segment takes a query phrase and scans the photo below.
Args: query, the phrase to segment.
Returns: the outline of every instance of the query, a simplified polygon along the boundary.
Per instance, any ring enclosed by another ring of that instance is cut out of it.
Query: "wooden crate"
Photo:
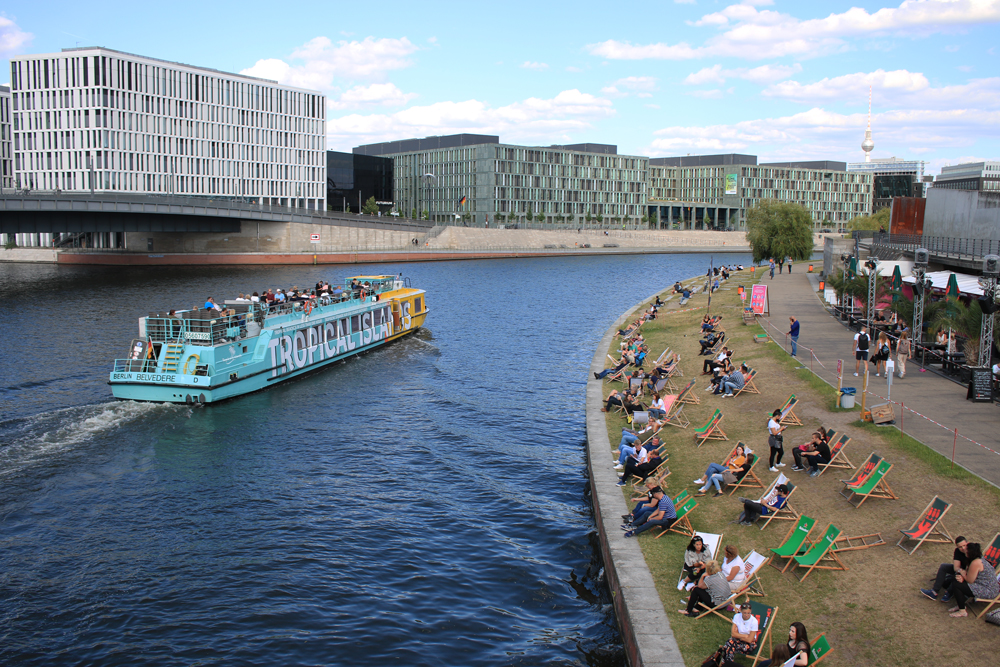
[[[871,421],[876,424],[893,422],[895,418],[893,406],[890,402],[885,404],[877,405],[871,407]]]

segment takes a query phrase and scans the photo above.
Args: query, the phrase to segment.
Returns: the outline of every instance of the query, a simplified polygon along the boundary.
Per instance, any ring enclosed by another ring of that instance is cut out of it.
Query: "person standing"
[[[783,437],[782,432],[788,427],[780,425],[781,410],[776,408],[768,422],[768,430],[769,434],[768,443],[770,451],[769,460],[769,470],[772,472],[778,472],[777,467],[786,467],[781,461],[783,454]]]
[[[770,277],[772,280],[774,276],[775,267],[775,263],[773,259],[769,260]]]
[[[856,378],[859,374],[858,372],[863,362],[867,362],[870,343],[870,338],[867,333],[866,327],[862,326],[859,331],[854,337],[854,350],[856,358],[856,368],[854,374]]]
[[[791,341],[791,357],[797,357],[797,343],[799,336],[800,325],[797,319],[793,315],[790,318],[790,329],[788,333]]]
[[[789,255],[789,257],[787,257],[787,263],[790,275],[792,271],[792,259]]]

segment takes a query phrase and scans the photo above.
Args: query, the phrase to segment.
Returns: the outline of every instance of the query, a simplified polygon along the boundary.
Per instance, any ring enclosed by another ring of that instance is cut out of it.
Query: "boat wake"
[[[0,477],[12,474],[83,444],[97,440],[127,425],[149,418],[158,418],[166,415],[190,413],[190,408],[182,405],[128,401],[117,401],[100,404],[69,407],[24,418],[13,419],[0,422],[0,444],[0,463]]]

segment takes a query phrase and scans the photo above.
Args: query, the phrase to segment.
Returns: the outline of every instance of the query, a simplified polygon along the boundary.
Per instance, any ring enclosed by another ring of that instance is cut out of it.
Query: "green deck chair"
[[[658,539],[669,532],[674,532],[691,537],[696,534],[690,522],[689,517],[690,513],[698,506],[698,501],[685,490],[680,493],[674,500],[674,504],[677,516],[676,520],[669,529],[664,529],[655,537]]]
[[[893,499],[898,499],[886,482],[885,477],[894,465],[882,459],[873,473],[868,476],[860,486],[853,486],[849,484],[844,488],[848,495],[841,494],[857,509],[870,497]]]
[[[822,633],[812,641],[808,665],[815,665],[822,661],[825,657],[834,650],[830,645],[825,633]]]
[[[812,545],[806,554],[793,556],[796,565],[806,568],[805,572],[799,581],[804,581],[814,569],[847,570],[833,549],[834,542],[841,536],[841,530],[830,524],[824,536],[817,542]],[[823,561],[831,561],[836,565],[819,565]]]
[[[721,410],[717,407],[713,414],[705,425],[694,430],[694,437],[699,447],[709,439],[728,440],[728,438],[722,430],[720,425],[723,417]]]
[[[794,563],[794,556],[803,553],[809,535],[815,526],[816,520],[804,515],[799,518],[798,524],[791,528],[780,546],[770,549],[774,555],[771,561],[771,566],[784,572]],[[780,564],[777,559],[786,559],[786,563]]]
[[[771,639],[771,630],[774,619],[778,611],[778,607],[772,607],[756,601],[750,601],[752,615],[758,619],[758,627],[757,650],[753,660],[752,666],[755,667],[759,661],[766,660],[773,650]],[[764,653],[765,642],[767,645],[767,652]]]

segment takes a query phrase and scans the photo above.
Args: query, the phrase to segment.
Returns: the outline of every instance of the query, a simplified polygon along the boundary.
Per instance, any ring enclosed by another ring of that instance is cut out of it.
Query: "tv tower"
[[[871,133],[871,101],[872,89],[870,85],[869,93],[868,121],[864,139],[861,145],[862,150],[865,152],[865,162],[870,163],[870,152],[874,149],[874,144]]]

